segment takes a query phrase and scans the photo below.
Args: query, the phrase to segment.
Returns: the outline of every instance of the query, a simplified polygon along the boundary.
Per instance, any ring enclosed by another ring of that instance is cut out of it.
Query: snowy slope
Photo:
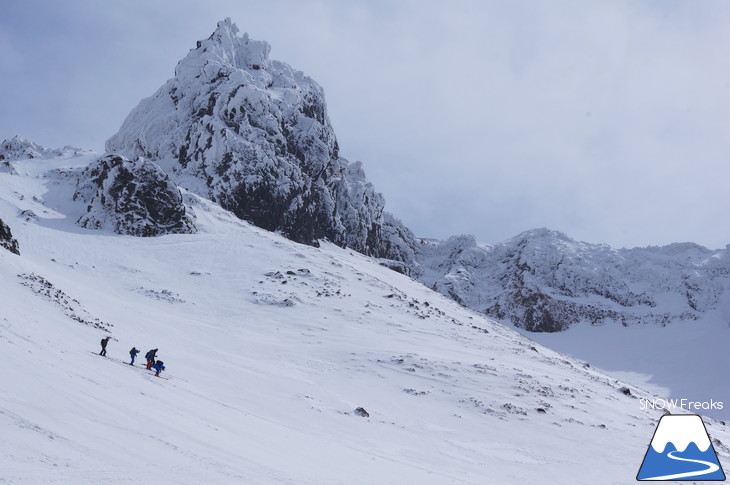
[[[356,252],[326,244],[319,248],[301,245],[250,225],[193,194],[183,194],[200,232],[140,238],[81,228],[74,222],[87,210],[83,202],[73,201],[74,187],[56,171],[84,167],[96,157],[67,155],[53,159],[12,161],[12,171],[0,172],[0,214],[21,246],[21,257],[0,248],[0,352],[5,359],[0,379],[0,483],[133,483],[141,480],[163,484],[396,484],[570,483],[623,484],[633,481],[661,412],[641,409],[639,399],[653,396],[585,364],[551,351]],[[167,367],[164,380],[124,363],[132,345],[145,351],[156,346]],[[722,462],[730,462],[730,429],[716,420],[705,420]],[[99,341],[110,331],[109,358],[98,357]],[[369,418],[354,413],[363,406]]]

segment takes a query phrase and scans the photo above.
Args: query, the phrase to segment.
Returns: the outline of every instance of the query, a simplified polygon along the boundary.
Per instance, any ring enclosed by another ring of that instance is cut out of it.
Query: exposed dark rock
[[[106,155],[90,165],[82,172],[77,190],[74,195],[74,200],[81,200],[87,203],[87,213],[80,217],[77,223],[83,227],[94,229],[108,228],[119,234],[148,237],[166,234],[183,234],[194,233],[196,229],[193,219],[185,207],[180,189],[174,184],[160,167],[153,163],[140,158],[134,161],[115,155]]]
[[[19,255],[19,245],[16,239],[13,238],[11,230],[9,226],[7,225],[0,218],[0,246],[15,254]]]

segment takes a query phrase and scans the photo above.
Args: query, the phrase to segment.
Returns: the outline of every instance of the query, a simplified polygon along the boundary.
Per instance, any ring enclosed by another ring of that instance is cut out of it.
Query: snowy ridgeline
[[[10,167],[9,161],[17,159],[47,159],[56,157],[73,156],[77,156],[90,153],[89,151],[67,146],[61,149],[48,149],[26,138],[17,135],[5,141],[0,146],[0,167],[7,169]]]
[[[361,254],[325,243],[319,248],[301,245],[248,224],[203,198],[185,194],[186,209],[195,217],[197,233],[144,238],[114,235],[113,228],[92,231],[75,223],[86,211],[86,202],[73,199],[77,178],[97,157],[66,157],[13,161],[14,175],[0,172],[0,219],[11,225],[22,256],[0,249],[0,292],[3,296],[0,333],[4,370],[0,375],[0,470],[6,483],[136,483],[142,480],[168,484],[233,483],[279,484],[504,483],[625,484],[635,477],[662,411],[642,407],[643,400],[659,397],[531,341]],[[156,347],[167,369],[159,379],[142,367],[127,365],[132,345],[143,351]],[[721,461],[730,463],[730,430],[718,420],[705,420]],[[98,356],[100,338],[109,334],[108,358]]]
[[[578,242],[559,232],[542,229],[523,233],[507,241],[492,245],[478,245],[471,236],[454,237],[442,242],[423,241],[417,255],[420,266],[416,277],[425,284],[473,309],[533,332],[556,332],[580,322],[596,325],[611,323],[626,325],[642,324],[665,325],[674,322],[693,321],[712,313],[730,323],[730,249],[712,250],[690,243],[656,247],[625,249],[613,249],[607,245]]]

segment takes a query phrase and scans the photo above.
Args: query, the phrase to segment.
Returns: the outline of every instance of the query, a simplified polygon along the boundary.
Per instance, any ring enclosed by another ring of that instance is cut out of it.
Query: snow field
[[[66,199],[55,175],[45,175],[38,161],[16,162],[17,175],[0,173],[0,214],[20,243],[21,257],[0,251],[0,352],[6,361],[0,376],[0,483],[130,483],[149,479],[161,484],[236,483],[267,484],[396,484],[571,483],[622,484],[633,481],[661,412],[640,411],[638,398],[652,395],[539,345],[354,252],[324,243],[320,249],[300,245],[246,224],[203,200],[187,193],[201,230],[200,234],[136,238],[78,228],[73,224],[80,207]],[[143,368],[144,352],[156,347],[167,368],[160,380]],[[107,359],[97,355],[105,331],[71,319],[69,312],[87,321],[113,324]],[[54,286],[47,294],[35,294],[42,285],[24,286],[21,274],[39,276]],[[728,444],[730,433],[719,421],[705,420],[711,436]],[[141,350],[137,367],[125,365],[132,345]],[[78,159],[53,160],[54,167],[84,163]],[[728,448],[715,445],[722,462],[730,462]],[[18,212],[31,208],[39,218],[26,221]],[[368,418],[355,414],[357,406],[367,409]],[[619,392],[628,385],[633,397]]]

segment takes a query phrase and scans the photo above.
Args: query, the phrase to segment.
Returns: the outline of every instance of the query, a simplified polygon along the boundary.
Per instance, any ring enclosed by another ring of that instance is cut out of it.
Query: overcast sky
[[[730,243],[730,1],[629,0],[373,1],[246,0],[190,1],[3,0],[0,18],[0,139],[20,134],[50,148],[69,145],[100,150],[138,101],[154,93],[173,73],[177,61],[214,30],[217,21],[229,17],[245,32],[272,45],[271,58],[284,61],[315,79],[325,90],[331,120],[345,158],[362,161],[368,177],[387,200],[387,208],[420,236],[442,238],[461,233],[473,233],[480,242],[499,242],[530,228],[545,227],[562,231],[576,239],[628,247],[691,241],[716,249]]]

